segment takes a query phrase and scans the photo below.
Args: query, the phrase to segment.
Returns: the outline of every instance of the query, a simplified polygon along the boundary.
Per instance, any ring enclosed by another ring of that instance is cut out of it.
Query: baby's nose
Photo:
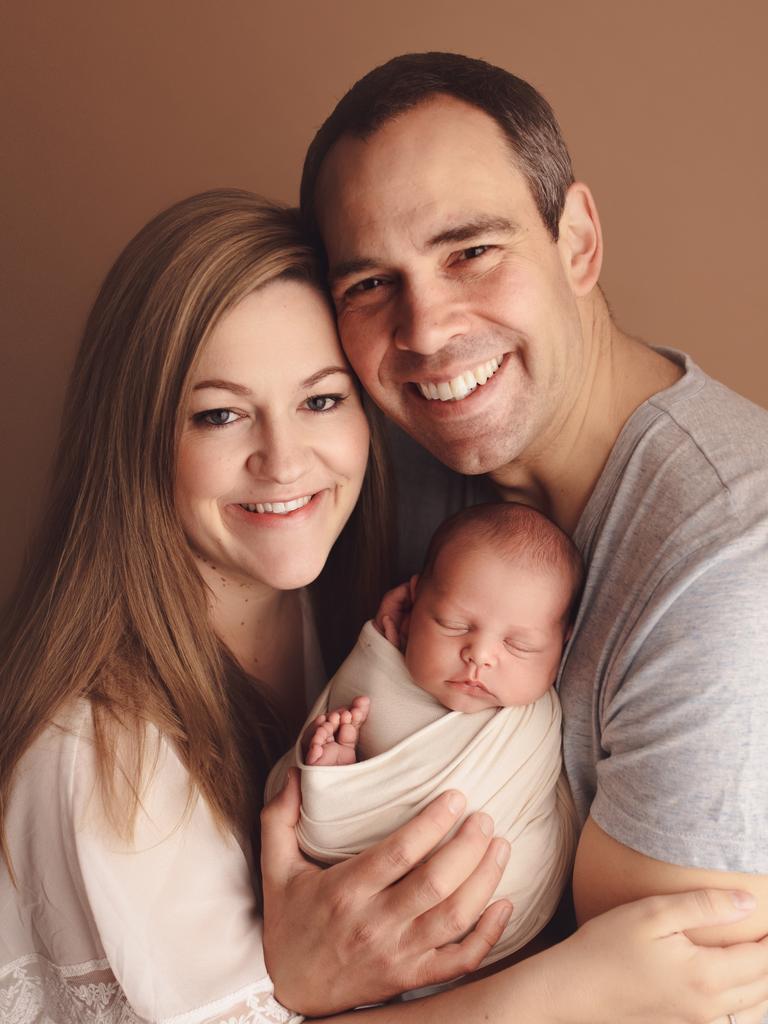
[[[489,641],[477,640],[467,644],[462,652],[462,656],[466,663],[471,663],[479,667],[490,667],[495,663],[496,659],[493,644]]]

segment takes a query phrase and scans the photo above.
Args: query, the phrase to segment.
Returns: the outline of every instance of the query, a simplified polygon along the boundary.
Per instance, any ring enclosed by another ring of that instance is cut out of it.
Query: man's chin
[[[406,430],[414,440],[425,448],[439,461],[455,472],[469,476],[487,474],[494,471],[507,461],[493,443],[482,444],[474,440],[461,440],[426,437],[417,430],[413,430],[404,425]]]

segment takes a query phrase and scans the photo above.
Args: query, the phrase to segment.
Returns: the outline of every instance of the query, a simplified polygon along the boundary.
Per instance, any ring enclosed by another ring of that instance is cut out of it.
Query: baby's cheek
[[[412,678],[421,687],[428,690],[435,684],[437,676],[442,676],[439,670],[440,664],[440,659],[434,645],[421,629],[415,630],[411,629],[405,653],[405,663]]]

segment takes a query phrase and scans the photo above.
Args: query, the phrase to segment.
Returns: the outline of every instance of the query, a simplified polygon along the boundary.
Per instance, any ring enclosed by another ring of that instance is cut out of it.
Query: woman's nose
[[[248,470],[256,477],[282,484],[289,484],[301,478],[308,469],[311,455],[310,450],[301,437],[300,432],[293,431],[285,426],[277,426],[261,431],[247,459]]]

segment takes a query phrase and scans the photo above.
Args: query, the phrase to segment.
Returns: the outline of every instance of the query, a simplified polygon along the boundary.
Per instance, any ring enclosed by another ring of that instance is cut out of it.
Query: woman
[[[5,874],[0,877],[0,1005],[3,1021],[290,1021],[296,1015],[276,1000],[264,961],[261,922],[251,867],[260,843],[258,816],[265,773],[298,726],[322,675],[312,607],[330,667],[376,604],[386,565],[386,490],[377,428],[369,423],[337,342],[331,315],[294,216],[243,192],[211,192],[176,205],[142,230],[110,271],[90,318],[71,382],[45,523],[4,622],[0,701],[0,823]],[[615,942],[638,912],[622,910],[529,964],[422,1003],[365,1011],[362,1018],[470,1019],[472,1012],[523,1020],[597,1020],[593,1005],[616,1020],[628,1007]],[[663,1022],[704,1020],[690,992],[706,957],[679,935],[662,938],[638,928],[630,1010]],[[269,811],[270,965],[280,977],[301,978],[305,964],[295,941],[282,942],[280,928],[296,924],[276,905],[275,871],[288,867],[290,822],[295,781]],[[496,883],[500,841],[480,834],[470,819],[430,863],[473,850],[462,899],[465,913],[483,906]],[[440,980],[472,968],[503,925],[504,906],[489,909],[468,938],[437,951],[425,980]],[[315,925],[318,909],[341,906],[332,888],[355,878],[353,868],[327,872],[313,891],[302,939],[310,949],[336,950],[335,932]],[[325,981],[327,997],[307,997],[295,983],[299,1009],[321,1014],[388,995],[343,977]],[[755,965],[740,963],[739,986],[709,992],[711,1009],[757,1003]],[[429,820],[441,818],[422,856],[457,820],[448,795],[389,841],[402,844]],[[564,980],[581,977],[587,957],[598,996],[546,1000],[553,969]],[[664,902],[666,930],[738,914],[731,903],[679,925],[685,909],[679,898]],[[406,876],[417,887],[421,868]]]

